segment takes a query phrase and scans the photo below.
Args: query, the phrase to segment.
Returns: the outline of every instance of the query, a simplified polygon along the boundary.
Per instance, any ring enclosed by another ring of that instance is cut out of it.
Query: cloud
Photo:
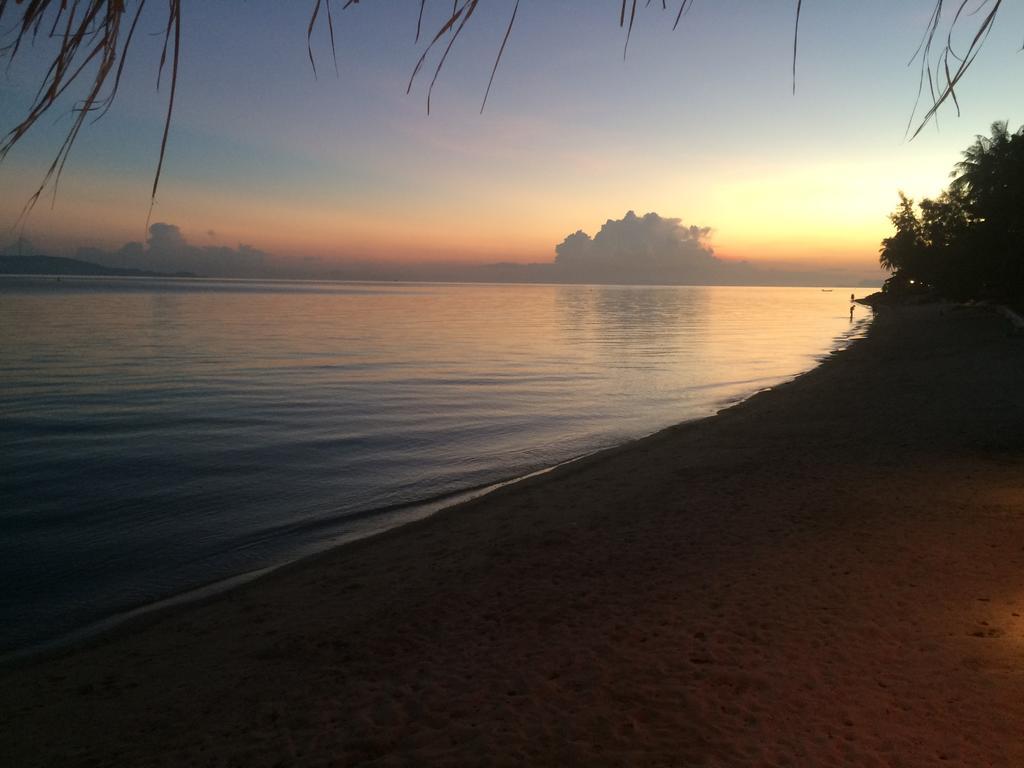
[[[717,258],[709,242],[710,228],[684,225],[681,220],[650,213],[640,216],[630,210],[620,219],[607,220],[594,237],[580,230],[570,234],[555,249],[555,261],[532,263],[469,263],[364,261],[333,259],[314,256],[279,258],[243,243],[235,247],[190,244],[177,225],[161,222],[151,225],[146,243],[130,242],[113,251],[81,247],[74,254],[77,258],[110,267],[214,277],[435,281],[706,285],[855,285],[868,278],[881,283],[874,272],[799,265],[782,269]]]
[[[92,248],[80,248],[76,254],[77,258],[117,268],[128,268],[171,273],[186,272],[204,276],[256,277],[264,275],[271,260],[270,255],[247,244],[241,244],[236,248],[221,246],[196,246],[188,242],[177,225],[162,222],[152,224],[149,229],[149,236],[146,243],[130,242],[113,252]]]
[[[752,271],[747,264],[728,262],[716,258],[708,241],[710,227],[685,226],[679,218],[666,218],[652,212],[641,216],[629,210],[622,219],[607,221],[593,238],[581,230],[568,236],[556,247],[555,272],[560,279],[580,282],[673,284],[731,282],[742,281]]]

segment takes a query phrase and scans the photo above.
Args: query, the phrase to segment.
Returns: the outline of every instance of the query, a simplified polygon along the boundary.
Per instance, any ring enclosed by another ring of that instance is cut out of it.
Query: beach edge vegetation
[[[1024,305],[1024,125],[1012,132],[1004,120],[992,124],[989,136],[978,135],[952,170],[950,185],[934,198],[924,198],[917,204],[900,191],[900,202],[890,217],[896,232],[881,243],[880,264],[891,273],[882,290],[894,296],[932,295],[953,300],[989,299],[1006,302],[1018,307]]]

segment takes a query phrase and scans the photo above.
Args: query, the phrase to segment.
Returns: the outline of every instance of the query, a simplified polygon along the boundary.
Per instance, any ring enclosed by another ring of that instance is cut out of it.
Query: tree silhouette
[[[893,274],[886,287],[896,292],[909,290],[912,285],[932,290],[940,295],[953,298],[997,298],[1018,302],[1024,299],[1024,127],[1010,133],[1006,122],[995,122],[988,136],[979,136],[962,154],[962,160],[956,164],[949,187],[935,199],[921,200],[919,216],[911,199],[900,193],[900,202],[890,218],[897,231],[882,241],[880,264]]]
[[[914,254],[922,248],[921,233],[921,225],[914,210],[914,202],[900,190],[900,202],[895,211],[889,217],[897,231],[894,235],[883,240],[880,252],[880,263],[882,267],[895,274],[906,269],[914,258]]]

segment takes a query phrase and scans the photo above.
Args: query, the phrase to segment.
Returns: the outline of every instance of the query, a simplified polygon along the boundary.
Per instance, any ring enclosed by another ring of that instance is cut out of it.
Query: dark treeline
[[[1024,126],[1011,134],[1005,122],[995,122],[991,128],[991,136],[978,136],[952,172],[950,185],[936,199],[923,199],[918,206],[901,192],[901,202],[890,217],[897,233],[881,242],[880,263],[892,273],[883,290],[896,294],[928,293],[951,299],[992,299],[1011,302],[1018,306],[1024,305]]]

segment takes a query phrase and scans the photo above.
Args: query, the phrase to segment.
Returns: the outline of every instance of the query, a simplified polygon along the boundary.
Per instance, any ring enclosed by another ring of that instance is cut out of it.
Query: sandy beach
[[[11,766],[318,765],[1024,766],[1024,339],[1007,336],[1007,321],[988,309],[926,306],[881,309],[868,336],[805,375],[705,420],[686,424],[513,485],[425,520],[306,560],[211,600],[141,618],[81,647],[0,668],[0,763]]]

